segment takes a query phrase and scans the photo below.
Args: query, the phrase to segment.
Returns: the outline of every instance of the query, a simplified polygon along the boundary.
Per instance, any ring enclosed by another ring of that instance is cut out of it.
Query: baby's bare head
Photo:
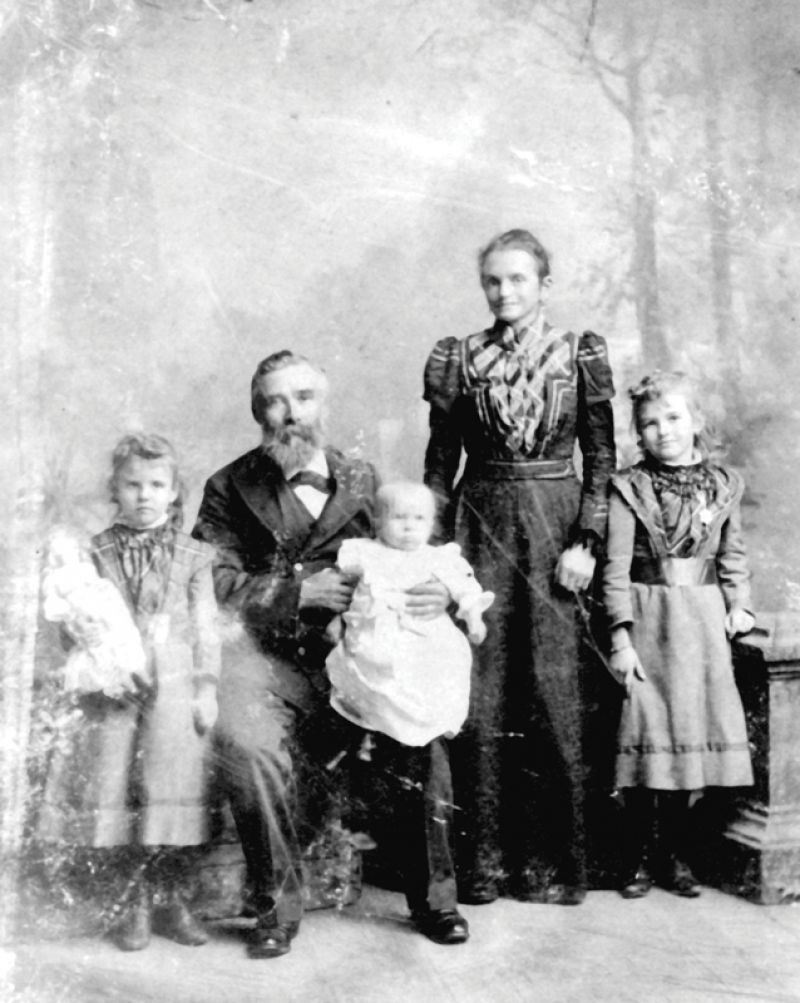
[[[416,550],[427,543],[433,531],[435,515],[435,497],[428,487],[418,482],[399,481],[386,484],[380,487],[376,495],[378,530],[378,536],[387,546],[404,550]]]

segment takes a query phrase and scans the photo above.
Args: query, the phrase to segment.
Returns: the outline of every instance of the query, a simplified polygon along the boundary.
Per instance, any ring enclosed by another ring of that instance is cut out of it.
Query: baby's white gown
[[[459,607],[457,615],[463,618],[477,603],[481,612],[492,600],[482,591],[456,543],[436,547],[428,544],[414,551],[395,550],[374,539],[350,539],[342,543],[337,562],[342,571],[360,575],[348,613],[344,613],[345,635],[328,657],[326,665],[332,686],[331,704],[343,717],[368,730],[379,731],[406,745],[421,746],[442,735],[453,735],[459,731],[468,713],[472,656],[469,641],[446,613],[428,621],[404,614],[405,590],[435,577],[444,584]]]

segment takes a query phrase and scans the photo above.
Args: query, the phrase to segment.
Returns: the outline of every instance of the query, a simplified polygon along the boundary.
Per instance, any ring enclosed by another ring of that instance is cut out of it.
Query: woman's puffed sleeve
[[[616,465],[613,412],[610,401],[614,394],[613,380],[605,339],[588,330],[580,337],[577,354],[579,401],[578,422],[578,435],[583,465],[583,487],[580,512],[575,534],[577,541],[593,546],[604,539],[608,515],[607,490],[608,480]]]
[[[450,411],[460,392],[460,340],[451,336],[438,341],[431,352],[425,366],[423,399],[435,407],[446,412]]]
[[[453,483],[460,463],[462,444],[462,432],[458,419],[458,410],[455,406],[461,392],[461,370],[460,341],[453,336],[437,341],[425,365],[423,398],[430,403],[430,436],[426,451],[424,480],[436,495],[440,513],[441,538],[451,538],[453,515],[451,501]]]
[[[613,378],[605,339],[591,331],[585,331],[579,340],[577,356],[577,362],[586,402],[590,404],[610,400],[614,395]]]

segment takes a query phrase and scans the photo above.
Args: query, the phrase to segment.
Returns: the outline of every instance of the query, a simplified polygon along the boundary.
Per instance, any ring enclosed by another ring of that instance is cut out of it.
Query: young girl
[[[91,555],[98,572],[119,588],[135,621],[148,659],[147,671],[137,679],[136,689],[115,699],[102,689],[76,697],[79,714],[73,729],[57,743],[51,760],[37,832],[40,839],[78,847],[128,848],[120,857],[126,868],[127,891],[119,905],[121,917],[111,933],[122,950],[139,950],[148,944],[151,928],[181,944],[203,944],[207,936],[187,908],[179,885],[189,857],[181,849],[203,843],[207,837],[207,757],[210,731],[217,716],[216,687],[219,670],[219,647],[211,569],[214,549],[181,533],[182,495],[175,452],[169,442],[157,435],[128,435],[119,442],[112,456],[111,497],[119,510],[116,523],[92,539]],[[84,624],[82,641],[92,627]]]
[[[604,571],[604,596],[611,627],[610,672],[626,691],[618,735],[615,784],[625,793],[628,844],[621,893],[628,899],[646,895],[653,879],[677,895],[696,897],[701,891],[685,860],[690,795],[707,787],[742,787],[753,783],[743,709],[734,680],[728,638],[752,629],[748,575],[740,525],[741,478],[736,472],[710,462],[708,450],[711,442],[689,380],[683,373],[655,373],[631,390],[634,422],[645,459],[611,478],[607,561]]]
[[[405,589],[434,577],[445,583],[458,607],[457,616],[464,620],[470,641],[479,645],[487,635],[482,616],[495,597],[481,589],[455,543],[437,547],[428,544],[434,525],[435,503],[432,492],[422,484],[400,482],[382,486],[377,492],[378,540],[350,539],[341,544],[337,562],[342,571],[359,577],[350,608],[344,615],[345,635],[326,661],[332,686],[331,705],[345,718],[369,731],[379,731],[405,745],[423,746],[440,736],[457,734],[468,713],[471,664],[471,652],[466,638],[446,614],[429,621],[410,617],[404,613]]]

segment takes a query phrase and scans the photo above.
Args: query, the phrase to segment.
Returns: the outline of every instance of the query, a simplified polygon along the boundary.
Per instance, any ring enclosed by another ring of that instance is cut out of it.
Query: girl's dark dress
[[[592,545],[604,537],[607,515],[606,484],[615,462],[611,406],[612,380],[604,339],[590,332],[578,335],[544,325],[525,330],[518,340],[511,328],[498,321],[493,327],[464,339],[446,338],[437,343],[425,367],[425,398],[430,404],[430,440],[426,454],[426,481],[446,503],[445,535],[455,537],[481,584],[498,597],[486,616],[488,640],[475,652],[470,717],[451,748],[455,795],[459,885],[462,901],[483,900],[507,890],[524,898],[547,898],[550,885],[585,887],[581,743],[582,731],[577,605],[573,597],[554,585],[554,568],[564,548],[574,542]],[[572,467],[576,438],[582,453],[582,484]],[[465,471],[455,484],[463,449],[466,453]]]

